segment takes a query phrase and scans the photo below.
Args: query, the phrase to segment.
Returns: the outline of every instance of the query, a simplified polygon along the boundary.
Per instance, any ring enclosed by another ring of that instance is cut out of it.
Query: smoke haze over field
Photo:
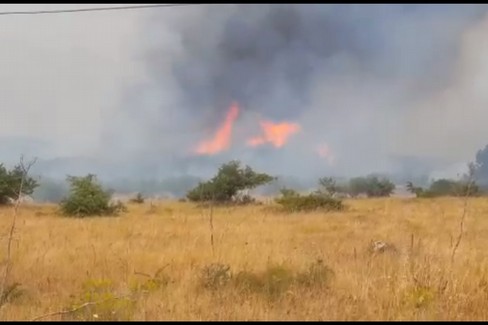
[[[48,144],[34,153],[49,158],[80,156],[94,158],[113,172],[110,166],[122,165],[119,174],[125,177],[161,177],[177,174],[210,174],[223,162],[236,158],[256,168],[277,174],[311,177],[329,175],[353,176],[374,172],[405,173],[405,167],[397,161],[399,156],[438,162],[430,171],[473,160],[477,150],[488,144],[484,123],[488,115],[488,94],[485,89],[488,84],[487,5],[201,5],[148,10],[36,16],[7,16],[0,18],[0,38],[3,48],[0,52],[0,107],[1,120],[0,137],[28,137]],[[238,103],[238,114],[222,132],[232,103]],[[198,150],[202,143],[212,143],[212,150]],[[12,154],[12,150],[0,149],[0,159]],[[23,10],[52,7],[24,5]],[[19,6],[1,5],[0,11],[6,11]],[[143,161],[145,168],[136,168]]]

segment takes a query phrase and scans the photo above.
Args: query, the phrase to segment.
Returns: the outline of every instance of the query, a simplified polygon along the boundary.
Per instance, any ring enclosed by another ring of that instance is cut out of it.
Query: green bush
[[[337,199],[331,197],[317,192],[306,195],[301,195],[293,190],[289,189],[282,189],[281,192],[282,196],[275,199],[275,202],[282,206],[283,209],[290,212],[306,211],[310,211],[319,209],[323,209],[329,211],[334,211],[342,210],[344,207],[341,200]]]
[[[187,197],[190,201],[199,202],[204,202],[213,201],[217,203],[248,203],[253,202],[248,195],[240,196],[238,192],[245,190],[253,189],[257,187],[268,183],[274,180],[275,178],[264,173],[257,173],[248,166],[241,168],[239,161],[232,161],[222,165],[219,169],[217,175],[207,182],[201,182],[193,189],[187,193]]]
[[[67,179],[70,185],[70,192],[69,196],[61,201],[60,206],[62,211],[65,215],[79,217],[110,215],[115,215],[125,210],[125,208],[122,203],[110,204],[110,199],[111,195],[108,191],[104,191],[101,185],[96,180],[96,176],[91,174],[84,177],[77,177],[69,176]]]
[[[26,195],[31,195],[38,186],[37,181],[25,174],[24,170],[22,169],[21,165],[17,165],[11,170],[6,169],[3,164],[0,164],[0,205],[4,205],[9,203],[11,199],[15,199],[18,197],[20,189],[22,182],[22,189],[21,194]]]

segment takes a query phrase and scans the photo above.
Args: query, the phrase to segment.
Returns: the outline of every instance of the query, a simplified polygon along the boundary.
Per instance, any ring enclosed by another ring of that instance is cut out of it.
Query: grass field
[[[468,200],[465,232],[452,264],[451,260],[452,248],[460,231],[459,224],[463,209],[463,198],[437,199],[362,199],[345,201],[348,210],[341,212],[284,214],[267,205],[257,206],[215,208],[213,212],[213,250],[208,209],[186,203],[168,202],[128,206],[128,212],[118,217],[75,219],[59,216],[55,206],[24,206],[19,209],[13,251],[11,283],[21,284],[9,294],[11,300],[0,309],[1,318],[8,320],[27,320],[46,315],[42,320],[76,319],[155,320],[404,320],[408,319],[447,320],[487,320],[488,314],[488,199],[474,198]],[[6,246],[6,234],[13,215],[13,208],[1,208],[2,255]],[[397,250],[371,254],[369,250],[371,240],[382,240],[395,246]],[[48,316],[46,314],[70,310],[75,311]]]

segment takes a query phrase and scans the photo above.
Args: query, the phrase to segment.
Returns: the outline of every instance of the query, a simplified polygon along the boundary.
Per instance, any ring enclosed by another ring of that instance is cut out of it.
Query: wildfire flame
[[[223,123],[218,128],[212,139],[206,140],[201,142],[194,151],[196,154],[203,155],[212,155],[228,149],[230,149],[233,126],[239,114],[239,108],[238,104],[234,102],[230,107]],[[259,122],[263,133],[259,136],[253,137],[247,140],[247,146],[256,147],[264,144],[269,143],[278,148],[283,147],[287,142],[290,136],[296,133],[300,130],[300,126],[298,124],[288,122],[276,123],[264,120]]]
[[[217,130],[214,136],[211,140],[206,140],[200,143],[196,149],[196,153],[202,155],[212,155],[227,149],[230,147],[233,125],[239,114],[239,107],[237,103],[233,103],[229,109],[229,110],[224,121]]]
[[[300,126],[298,124],[285,122],[281,123],[275,123],[268,121],[261,121],[260,123],[262,130],[264,134],[263,135],[251,138],[247,142],[248,145],[254,147],[262,145],[266,143],[270,143],[276,147],[279,148],[285,145],[289,137],[300,130]]]
[[[330,148],[327,144],[322,144],[324,145],[319,145],[317,148],[317,152],[319,156],[327,160],[330,165],[333,165],[335,161],[335,158]]]

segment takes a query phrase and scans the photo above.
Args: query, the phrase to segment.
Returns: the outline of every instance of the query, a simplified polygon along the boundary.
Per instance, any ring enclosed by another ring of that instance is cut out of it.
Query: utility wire
[[[125,6],[111,7],[88,8],[70,9],[49,10],[29,11],[20,11],[0,12],[0,15],[25,15],[48,14],[66,13],[83,12],[101,11],[116,10],[123,10],[144,9],[149,8],[172,7],[184,6],[199,5],[204,5],[202,4],[193,4],[166,4],[144,5]]]

